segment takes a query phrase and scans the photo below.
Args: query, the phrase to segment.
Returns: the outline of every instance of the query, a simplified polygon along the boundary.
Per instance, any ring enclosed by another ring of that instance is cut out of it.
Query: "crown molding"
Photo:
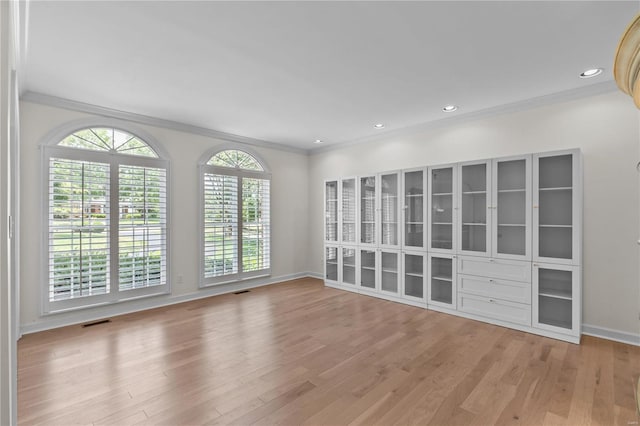
[[[383,132],[373,135],[348,141],[335,143],[331,145],[313,148],[309,150],[310,155],[332,151],[355,145],[389,139],[411,133],[417,133],[433,129],[457,125],[472,121],[499,115],[524,111],[550,105],[617,91],[617,87],[613,79],[579,88],[564,91],[493,107],[440,119],[434,120]]]
[[[75,111],[92,114],[104,117],[114,118],[151,126],[160,127],[181,132],[204,136],[235,143],[296,153],[305,155],[309,155],[309,150],[294,147],[279,143],[242,136],[179,122],[109,108],[67,99],[36,92],[26,91],[21,97],[22,102],[23,101]]]

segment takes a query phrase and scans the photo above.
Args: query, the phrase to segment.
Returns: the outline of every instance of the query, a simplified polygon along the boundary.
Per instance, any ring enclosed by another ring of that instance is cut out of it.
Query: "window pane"
[[[136,166],[120,166],[119,171],[119,285],[120,291],[166,284],[166,171],[162,169]]]
[[[112,128],[88,128],[76,132],[68,136],[58,143],[61,146],[90,150],[105,151],[114,151],[124,154],[158,158],[156,152],[146,143],[134,136],[126,132]]]
[[[263,167],[260,164],[253,156],[243,151],[237,150],[225,150],[216,154],[209,160],[207,164],[211,165],[255,171],[264,171]]]
[[[204,180],[204,277],[209,278],[238,273],[238,177],[205,173]]]
[[[242,236],[242,244],[243,248],[242,258],[243,272],[257,271],[270,268],[270,199],[269,195],[270,185],[270,181],[265,179],[243,178],[242,191],[242,217],[243,221]]]
[[[49,227],[49,300],[54,301],[107,293],[109,289],[109,165],[101,163],[50,158],[49,165],[49,209],[48,213]]]

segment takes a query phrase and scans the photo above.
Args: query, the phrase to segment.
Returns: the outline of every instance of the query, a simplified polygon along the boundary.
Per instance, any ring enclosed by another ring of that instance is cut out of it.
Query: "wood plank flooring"
[[[240,295],[231,294],[113,318],[112,322],[90,327],[73,326],[24,336],[19,343],[18,399],[20,424],[73,425],[186,424],[385,425],[462,425],[506,424],[515,425],[628,425],[639,420],[634,409],[633,378],[640,374],[640,348],[585,336],[580,346],[452,316],[325,287],[319,279],[302,279],[252,290]]]

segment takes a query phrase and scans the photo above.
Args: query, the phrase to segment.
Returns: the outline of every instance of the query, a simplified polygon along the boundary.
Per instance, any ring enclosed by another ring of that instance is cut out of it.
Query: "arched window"
[[[263,276],[270,274],[270,175],[254,154],[239,149],[224,149],[205,156],[201,162],[202,208],[201,281],[202,286],[224,283]]]
[[[74,131],[46,146],[44,152],[47,170],[46,201],[47,238],[46,245],[48,263],[45,311],[50,312],[168,292],[167,243],[167,163],[148,142],[128,132],[110,127],[90,127]]]

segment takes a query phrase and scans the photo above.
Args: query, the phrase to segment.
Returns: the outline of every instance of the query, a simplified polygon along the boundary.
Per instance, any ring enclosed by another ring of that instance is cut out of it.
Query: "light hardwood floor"
[[[246,294],[221,296],[114,318],[111,323],[88,327],[74,326],[24,336],[19,343],[19,423],[24,424],[70,425],[75,424],[337,424],[425,424],[626,425],[639,421],[634,410],[633,377],[640,373],[640,348],[585,336],[579,346],[453,316],[324,287],[319,279],[302,279],[252,290]]]

